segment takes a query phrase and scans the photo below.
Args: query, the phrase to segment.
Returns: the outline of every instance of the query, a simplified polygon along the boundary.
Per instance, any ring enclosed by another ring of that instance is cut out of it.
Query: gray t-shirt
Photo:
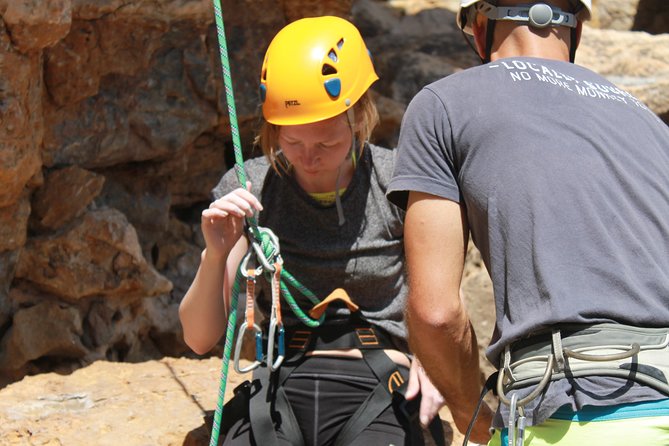
[[[503,59],[449,76],[424,88],[409,105],[402,126],[394,174],[389,187],[388,199],[405,208],[408,191],[422,191],[464,204],[471,232],[492,278],[496,307],[496,325],[487,355],[495,365],[505,345],[556,324],[614,322],[647,327],[669,327],[669,128],[639,101],[590,70],[569,63],[533,58]],[[555,401],[565,403],[566,395]]]
[[[335,288],[344,288],[360,309],[365,320],[384,329],[394,337],[400,350],[407,351],[406,330],[403,313],[407,292],[404,268],[403,229],[404,212],[387,201],[385,195],[393,164],[393,151],[368,144],[364,149],[352,179],[341,199],[345,221],[340,227],[336,205],[323,206],[302,190],[290,175],[277,175],[264,157],[245,161],[246,178],[252,182],[252,191],[260,200],[264,209],[259,215],[258,224],[271,229],[278,237],[285,268],[320,299],[326,298]],[[217,199],[240,186],[233,170],[229,170],[212,192]],[[331,322],[347,320],[350,311],[340,306],[330,306],[325,320]],[[268,316],[271,303],[271,291],[262,281],[258,301],[261,310]],[[289,326],[298,326],[301,322],[286,305],[282,304],[283,323]],[[313,305],[293,288],[291,292],[305,312]]]

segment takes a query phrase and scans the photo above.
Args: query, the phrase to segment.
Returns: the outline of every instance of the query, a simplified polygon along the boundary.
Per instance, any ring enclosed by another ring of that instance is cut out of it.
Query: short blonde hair
[[[355,138],[359,146],[359,154],[361,154],[365,144],[369,139],[379,120],[378,112],[374,101],[371,96],[368,90],[360,98],[353,107],[355,121],[353,124]],[[261,148],[263,153],[267,158],[276,172],[281,174],[281,171],[288,172],[290,167],[284,157],[278,155],[280,150],[278,142],[280,126],[269,123],[263,119],[261,127],[258,135],[255,139],[254,143]]]

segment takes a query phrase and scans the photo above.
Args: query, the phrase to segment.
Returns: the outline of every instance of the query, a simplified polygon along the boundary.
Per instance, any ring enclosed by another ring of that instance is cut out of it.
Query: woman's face
[[[352,146],[352,133],[345,115],[343,114],[326,120],[310,124],[283,126],[279,128],[279,144],[283,154],[293,167],[296,178],[303,188],[308,192],[320,192],[334,190],[339,167],[349,166],[352,170],[351,163],[344,163]],[[342,172],[345,178],[350,172]],[[308,190],[313,188],[327,190]]]

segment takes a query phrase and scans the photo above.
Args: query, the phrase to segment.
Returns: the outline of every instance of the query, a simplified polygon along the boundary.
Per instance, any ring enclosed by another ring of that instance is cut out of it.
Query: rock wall
[[[230,131],[210,0],[0,0],[0,315],[0,385],[40,371],[70,371],[99,359],[128,362],[188,354],[178,322],[177,306],[194,275],[203,244],[199,228],[199,211],[208,204],[210,188],[233,162]],[[333,14],[352,18],[360,27],[373,55],[381,79],[374,87],[382,118],[375,141],[392,147],[405,106],[422,85],[479,62],[453,24],[457,0],[405,1],[222,0],[240,128],[246,156],[252,156],[251,141],[258,122],[257,76],[268,41],[287,22],[306,15]],[[586,28],[579,60],[632,91],[669,123],[669,40],[666,1],[598,2],[596,26],[613,29]],[[633,27],[659,35],[630,31]]]

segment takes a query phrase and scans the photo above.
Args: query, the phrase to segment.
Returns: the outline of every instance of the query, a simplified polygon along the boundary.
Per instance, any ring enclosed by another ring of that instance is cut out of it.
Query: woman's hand
[[[438,415],[439,409],[445,405],[445,401],[438,389],[434,386],[416,357],[413,358],[410,369],[409,381],[405,397],[408,400],[414,399],[420,394],[422,395],[419,412],[419,418],[421,423],[424,427],[428,426],[434,417]]]
[[[247,189],[238,188],[210,204],[209,208],[202,211],[201,224],[202,230],[206,244],[207,254],[218,257],[228,256],[233,247],[243,234],[244,218],[253,216],[254,212],[263,210],[259,200],[250,192],[251,183],[247,181]]]

